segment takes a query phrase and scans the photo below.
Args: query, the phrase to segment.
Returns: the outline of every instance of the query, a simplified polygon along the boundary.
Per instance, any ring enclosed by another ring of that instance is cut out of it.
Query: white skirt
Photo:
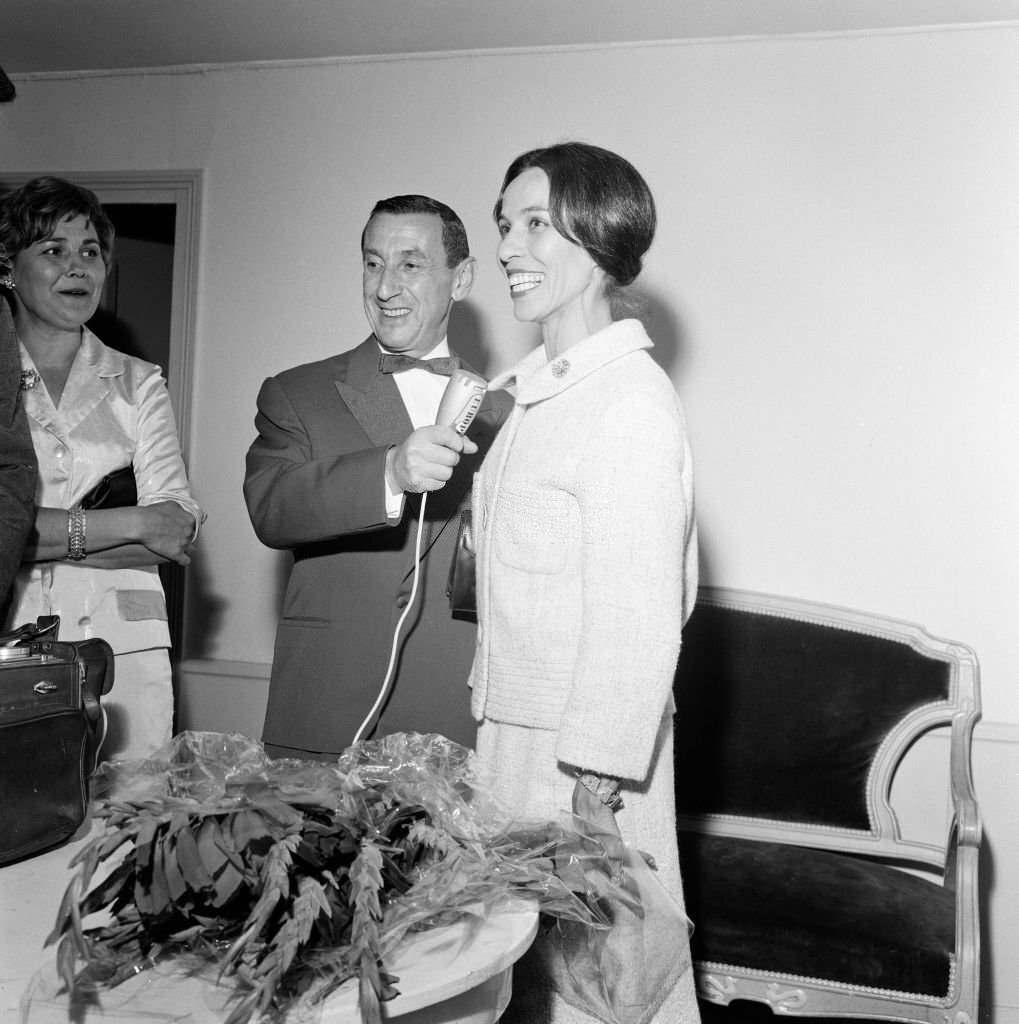
[[[476,748],[479,769],[496,796],[515,819],[560,821],[570,811],[575,783],[574,766],[560,764],[554,755],[558,733],[487,720],[479,724]],[[624,783],[620,791],[624,804],[615,817],[622,837],[631,848],[652,855],[657,866],[656,877],[682,908],[684,904],[678,857],[674,790],[672,713],[661,720],[650,775],[640,786]],[[514,993],[501,1024],[597,1024],[597,1019],[572,1006],[553,992],[541,968],[539,955],[524,956],[514,973]],[[698,1024],[700,1019],[695,994],[692,970],[687,969],[648,1024]],[[676,950],[677,955],[689,956],[688,951]]]

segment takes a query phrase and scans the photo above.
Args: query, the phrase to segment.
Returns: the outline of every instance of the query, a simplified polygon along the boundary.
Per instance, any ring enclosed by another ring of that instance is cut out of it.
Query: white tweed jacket
[[[557,758],[568,764],[633,780],[646,778],[661,717],[673,710],[671,689],[684,623],[695,601],[698,571],[691,454],[682,410],[672,382],[647,354],[652,344],[639,321],[624,319],[595,334],[549,363],[541,346],[490,385],[514,392],[515,406],[485,460],[474,484],[474,516],[477,552],[479,629],[472,675],[474,718],[558,731]]]

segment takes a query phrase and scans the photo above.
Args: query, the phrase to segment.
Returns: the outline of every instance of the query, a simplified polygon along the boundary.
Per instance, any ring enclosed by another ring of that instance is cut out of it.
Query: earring
[[[0,279],[0,288],[4,288],[10,290],[15,290],[15,284],[12,275],[8,275]]]

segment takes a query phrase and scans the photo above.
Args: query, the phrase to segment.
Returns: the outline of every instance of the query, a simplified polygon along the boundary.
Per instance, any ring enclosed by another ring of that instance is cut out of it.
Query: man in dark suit
[[[394,648],[394,633],[411,597],[421,496],[426,493],[417,597],[400,633],[389,696],[363,737],[401,731],[436,732],[472,747],[475,733],[467,682],[474,650],[475,624],[453,618],[444,592],[462,509],[469,501],[471,481],[510,404],[505,395],[489,395],[464,438],[451,427],[434,425],[450,366],[391,368],[385,356],[448,358],[447,326],[452,303],[468,296],[476,270],[461,220],[448,206],[423,196],[399,196],[377,203],[362,234],[364,307],[374,333],[352,351],[288,370],[265,381],[258,396],[257,436],[248,453],[244,492],[252,524],[263,544],[292,551],[293,560],[277,634],[263,739],[270,755],[333,758],[350,744],[378,698]]]

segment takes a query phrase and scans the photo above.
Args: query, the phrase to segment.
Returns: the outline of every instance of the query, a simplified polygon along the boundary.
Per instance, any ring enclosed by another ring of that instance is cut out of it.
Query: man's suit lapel
[[[340,396],[373,444],[378,445],[399,444],[412,432],[413,426],[392,376],[381,373],[378,368],[379,350],[374,335],[370,337],[349,354],[344,378],[337,377],[335,385]]]
[[[338,393],[374,445],[400,444],[414,429],[397,387],[390,374],[382,374],[379,370],[379,347],[374,335],[351,352],[345,364],[345,374],[337,376],[335,383]],[[436,496],[443,492],[432,492],[430,509],[443,500],[443,515],[426,517],[421,559],[423,563],[441,535],[459,521],[460,505],[470,490],[471,474],[455,474],[441,500]],[[486,398],[474,430],[489,434],[489,444],[502,419],[491,407],[490,399]],[[411,499],[405,514],[417,515],[417,500]],[[403,578],[405,583],[410,580],[413,570],[413,561]]]
[[[382,374],[379,370],[379,348],[375,336],[371,336],[349,354],[344,365],[340,367],[334,382],[339,395],[373,444],[380,445],[401,444],[414,429],[401,396],[391,374]],[[436,523],[426,517],[421,559],[423,563],[445,522]],[[410,562],[401,578],[400,593],[409,586],[413,573],[414,563],[412,549]],[[420,498],[409,496],[404,516],[416,519]]]

